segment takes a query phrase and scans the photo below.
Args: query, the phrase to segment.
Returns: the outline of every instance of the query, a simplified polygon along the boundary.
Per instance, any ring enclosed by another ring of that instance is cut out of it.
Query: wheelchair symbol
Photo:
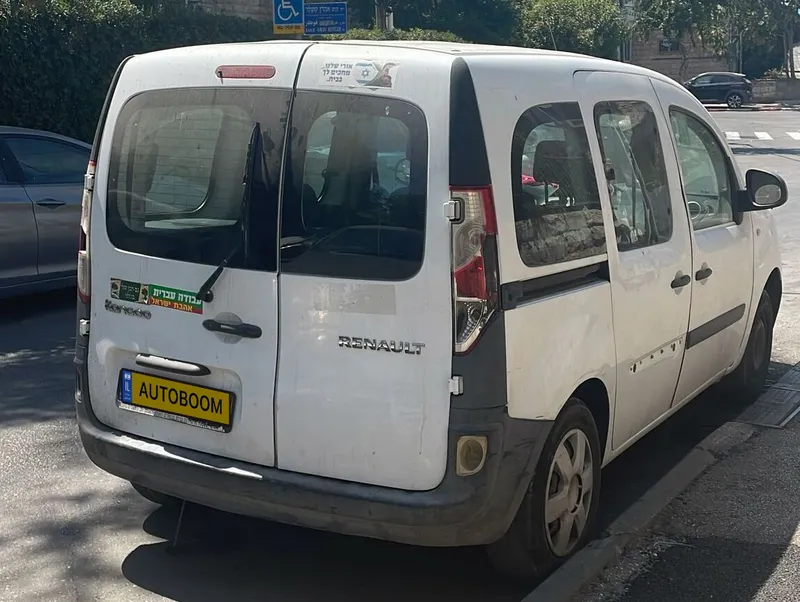
[[[280,4],[278,5],[277,16],[280,21],[288,22],[297,18],[300,13],[296,9],[292,3],[292,0],[280,0]]]

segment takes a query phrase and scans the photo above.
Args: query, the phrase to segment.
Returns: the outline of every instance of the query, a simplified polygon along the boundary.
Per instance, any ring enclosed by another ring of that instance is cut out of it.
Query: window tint
[[[682,174],[684,193],[694,230],[699,230],[733,221],[732,196],[732,178],[725,153],[714,135],[704,123],[682,111],[672,109],[670,112],[671,122]]]
[[[111,242],[119,248],[147,255],[194,263],[216,265],[230,256],[229,267],[275,270],[277,266],[277,199],[285,114],[290,93],[276,90],[198,89],[184,90],[174,89],[142,93],[130,100],[122,110],[115,127],[108,185],[107,227]]]
[[[612,206],[618,249],[624,251],[662,243],[670,240],[673,224],[670,197],[665,164],[656,119],[651,107],[646,102],[632,101],[599,102],[595,107],[595,121],[605,168],[606,181]]]
[[[294,104],[290,155],[282,215],[281,270],[290,273],[377,280],[400,280],[410,278],[420,269],[424,250],[427,191],[427,130],[424,116],[418,108],[404,102],[358,95],[299,92]]]
[[[21,167],[26,184],[82,184],[89,158],[89,150],[67,143],[34,136],[5,137],[7,145]]]
[[[712,77],[710,76],[701,76],[703,77],[698,77],[694,82],[695,85],[707,85],[711,83],[712,83]]]
[[[560,103],[534,107],[525,112],[517,123],[512,141],[511,164],[512,184],[517,241],[521,258],[526,265],[533,267],[580,259],[605,253],[606,248],[600,200],[587,137],[578,103]]]

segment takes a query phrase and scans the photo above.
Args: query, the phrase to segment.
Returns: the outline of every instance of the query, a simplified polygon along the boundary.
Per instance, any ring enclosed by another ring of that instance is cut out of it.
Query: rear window
[[[145,92],[129,100],[118,117],[113,137],[108,185],[107,229],[112,244],[123,250],[184,262],[217,265],[227,258],[229,267],[275,270],[277,266],[277,242],[278,188],[286,113],[290,92],[279,90],[227,89],[174,89]]]
[[[230,267],[277,270],[279,247],[282,272],[355,279],[400,280],[410,278],[420,269],[424,253],[428,141],[425,117],[417,107],[401,101],[340,93],[299,92],[294,102],[279,229],[279,184],[289,91],[274,90],[189,89],[146,92],[130,100],[122,110],[115,129],[108,186],[107,228],[111,242],[120,249],[177,261],[216,265],[227,259]]]
[[[294,104],[281,229],[281,272],[369,280],[403,280],[411,277],[421,268],[424,252],[427,188],[428,140],[425,117],[417,107],[402,101],[367,96],[335,93],[299,92]]]

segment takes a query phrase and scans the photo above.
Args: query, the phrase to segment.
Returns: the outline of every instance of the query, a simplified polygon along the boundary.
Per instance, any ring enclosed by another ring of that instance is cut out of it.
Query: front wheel
[[[585,404],[578,398],[571,398],[556,420],[543,449],[532,480],[512,525],[502,539],[487,548],[490,560],[496,570],[524,580],[543,579],[585,545],[594,527],[599,499],[602,454],[599,435],[593,416]]]
[[[762,294],[758,305],[744,355],[739,366],[723,380],[723,385],[731,394],[743,396],[748,400],[755,400],[763,390],[767,379],[771,357],[775,316],[774,306],[770,294],[765,290]]]

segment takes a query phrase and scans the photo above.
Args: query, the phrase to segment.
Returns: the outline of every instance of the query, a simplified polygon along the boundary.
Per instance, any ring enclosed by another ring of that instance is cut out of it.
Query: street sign
[[[304,7],[305,35],[345,34],[347,31],[347,2],[322,2],[316,3],[306,2]]]
[[[304,34],[304,15],[303,0],[273,0],[273,32],[276,34]]]

